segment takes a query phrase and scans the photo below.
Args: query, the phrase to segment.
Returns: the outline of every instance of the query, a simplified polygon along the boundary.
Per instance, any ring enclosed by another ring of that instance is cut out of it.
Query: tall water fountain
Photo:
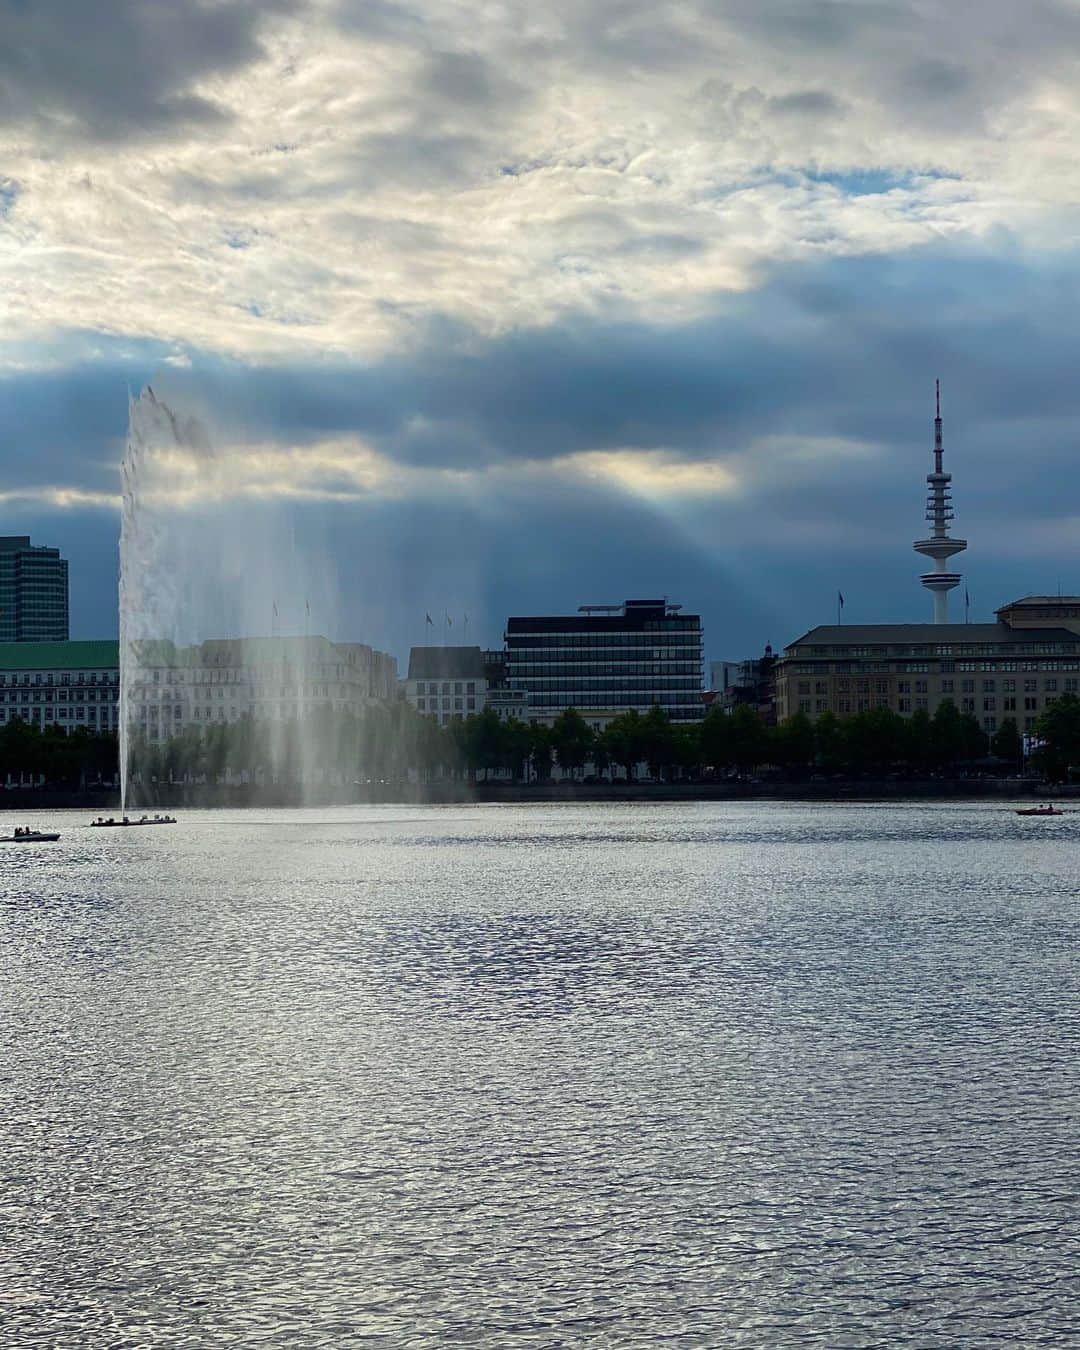
[[[362,680],[371,649],[354,644],[332,645],[320,634],[336,631],[336,586],[318,541],[297,542],[294,518],[261,477],[265,453],[257,446],[210,436],[207,416],[184,409],[184,398],[158,396],[149,387],[130,405],[129,432],[122,472],[123,504],[120,549],[120,744],[122,808],[152,800],[151,782],[173,772],[172,764],[195,749],[223,772],[241,761],[254,782],[293,782],[300,794],[344,760],[349,725],[341,712]]]

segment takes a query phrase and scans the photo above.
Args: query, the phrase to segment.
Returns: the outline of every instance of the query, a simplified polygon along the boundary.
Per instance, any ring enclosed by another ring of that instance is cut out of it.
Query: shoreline
[[[129,813],[166,809],[371,805],[376,804],[506,804],[604,802],[776,801],[835,802],[860,801],[1037,800],[1080,798],[1080,784],[1053,787],[1037,781],[1012,779],[947,779],[913,780],[866,779],[817,782],[626,784],[583,784],[554,782],[531,784],[449,782],[426,784],[376,784],[343,788],[313,789],[302,795],[291,789],[246,786],[164,785],[132,802]],[[81,792],[50,789],[13,788],[0,792],[0,810],[77,809],[117,812],[120,794],[114,789],[89,789]]]

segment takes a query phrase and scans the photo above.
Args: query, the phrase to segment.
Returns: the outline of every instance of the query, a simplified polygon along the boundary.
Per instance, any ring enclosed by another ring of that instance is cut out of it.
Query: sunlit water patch
[[[5,853],[0,861],[0,1315],[4,1343],[19,1346],[916,1346],[1073,1344],[1080,1333],[1077,1125],[1080,1090],[1076,853],[1080,815],[1023,823],[1001,806],[816,806],[766,803],[190,813],[169,830],[97,833],[72,814],[34,820],[62,829],[61,844]]]

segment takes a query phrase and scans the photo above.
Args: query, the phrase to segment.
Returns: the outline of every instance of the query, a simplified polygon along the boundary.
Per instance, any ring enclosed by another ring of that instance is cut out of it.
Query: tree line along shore
[[[711,709],[701,722],[673,724],[658,706],[644,715],[631,710],[612,719],[598,732],[572,707],[549,725],[499,718],[490,710],[440,726],[404,702],[372,706],[361,715],[319,707],[302,719],[274,724],[248,718],[187,728],[161,744],[133,737],[129,773],[133,784],[364,784],[453,780],[547,783],[553,775],[574,780],[681,782],[708,781],[762,773],[796,782],[818,775],[912,777],[958,773],[1016,774],[1020,766],[1052,782],[1066,781],[1080,764],[1080,699],[1067,693],[1045,710],[1032,730],[1031,752],[1024,760],[1022,735],[1009,719],[989,738],[974,718],[946,700],[930,718],[924,711],[904,718],[883,707],[842,718],[826,712],[813,722],[802,713],[771,726],[745,705],[729,713]],[[15,718],[0,728],[0,782],[78,791],[115,782],[119,765],[115,734],[36,728]]]

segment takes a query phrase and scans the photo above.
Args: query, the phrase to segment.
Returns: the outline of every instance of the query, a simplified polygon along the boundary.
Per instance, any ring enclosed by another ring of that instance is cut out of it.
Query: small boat
[[[132,818],[125,816],[118,819],[112,817],[106,818],[100,817],[90,823],[91,827],[104,828],[118,828],[173,824],[177,823],[176,818],[166,815],[144,816],[137,818]]]
[[[60,839],[59,832],[46,832],[28,829],[22,830],[17,829],[13,834],[0,836],[0,843],[23,843],[54,842]]]
[[[1063,810],[1058,809],[1051,805],[1044,805],[1036,807],[1017,809],[1015,813],[1020,816],[1033,816],[1037,817],[1054,816],[1060,816],[1064,814]]]

